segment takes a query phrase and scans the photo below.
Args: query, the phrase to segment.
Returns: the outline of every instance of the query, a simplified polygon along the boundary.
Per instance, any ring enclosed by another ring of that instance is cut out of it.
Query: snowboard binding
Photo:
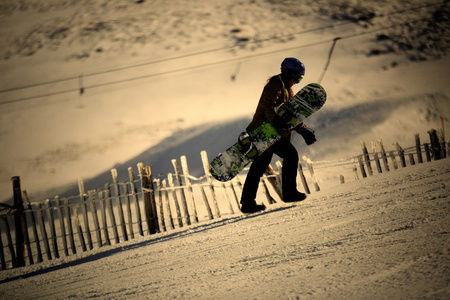
[[[246,132],[242,132],[239,136],[238,141],[238,146],[240,147],[240,151],[247,157],[251,159],[252,158],[256,157],[258,155],[258,151],[257,150],[254,146],[251,140],[251,136]]]

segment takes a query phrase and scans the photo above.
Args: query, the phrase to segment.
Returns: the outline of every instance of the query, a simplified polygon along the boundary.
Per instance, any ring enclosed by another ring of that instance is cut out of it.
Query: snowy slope
[[[0,297],[7,299],[84,299],[89,298],[112,299],[369,299],[446,299],[450,296],[449,279],[450,221],[448,196],[450,177],[450,159],[409,167],[314,194],[302,203],[291,205],[273,205],[269,211],[251,216],[235,216],[152,236],[143,237],[124,243],[95,250],[90,252],[0,273]]]
[[[92,182],[92,188],[105,185],[105,175],[113,166],[132,167],[142,159],[153,167],[155,174],[167,173],[171,159],[187,155],[192,170],[201,170],[198,150],[207,150],[211,158],[232,143],[251,117],[264,84],[268,77],[279,72],[280,61],[287,56],[299,57],[307,67],[306,79],[295,90],[321,77],[333,38],[344,37],[336,45],[330,65],[322,82],[328,93],[329,99],[325,108],[308,123],[316,131],[318,143],[308,148],[298,136],[294,142],[301,153],[316,161],[347,158],[359,154],[359,140],[373,141],[382,138],[387,146],[398,140],[404,147],[413,144],[413,134],[419,132],[425,141],[428,129],[440,127],[441,115],[448,125],[449,108],[448,3],[437,1],[301,1],[239,1],[230,0],[217,2],[191,1],[68,1],[28,1],[3,1],[0,5],[0,97],[0,201],[7,201],[12,195],[10,177],[18,175],[33,201],[63,193],[81,177]],[[184,138],[177,141],[170,137],[185,137],[193,135],[198,147],[186,147]],[[154,156],[155,152],[163,154],[166,145],[168,156]],[[217,130],[221,123],[226,132]]]
[[[360,153],[360,139],[369,143],[381,138],[389,150],[397,140],[404,148],[413,144],[416,131],[426,141],[429,128],[440,128],[442,115],[448,134],[450,110],[449,5],[447,1],[359,0],[282,0],[224,1],[179,0],[115,1],[3,0],[0,7],[0,201],[11,203],[11,177],[18,175],[33,202],[54,196],[77,193],[75,183],[80,176],[85,179],[86,189],[98,188],[110,181],[109,169],[116,167],[120,176],[126,175],[125,169],[141,161],[151,166],[154,174],[172,172],[171,159],[186,155],[193,175],[201,175],[200,150],[207,150],[211,158],[232,143],[251,118],[263,86],[269,76],[278,73],[281,60],[289,56],[299,57],[307,67],[306,78],[295,90],[321,77],[333,39],[339,37],[328,69],[322,82],[328,93],[328,104],[307,123],[316,131],[318,142],[308,148],[298,136],[294,141],[301,156],[306,155],[314,161],[331,161],[347,159]],[[65,299],[69,298],[136,299],[196,298],[203,299],[376,299],[449,299],[449,190],[450,168],[448,159],[406,168],[359,181],[346,179],[347,184],[324,188],[297,205],[273,205],[269,211],[249,217],[233,216],[193,226],[27,267],[0,272],[0,297],[7,299]],[[335,167],[329,174],[340,174],[341,170]]]

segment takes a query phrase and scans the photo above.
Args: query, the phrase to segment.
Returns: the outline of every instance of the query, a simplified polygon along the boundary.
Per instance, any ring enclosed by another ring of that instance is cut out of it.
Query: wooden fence
[[[0,260],[2,269],[33,264],[91,250],[95,248],[127,241],[136,237],[168,231],[228,215],[240,213],[239,203],[242,186],[239,176],[226,184],[213,180],[210,174],[207,154],[204,150],[201,155],[205,172],[204,176],[197,178],[190,174],[186,157],[182,156],[179,161],[173,158],[174,173],[170,173],[163,179],[154,177],[151,172],[151,168],[140,162],[137,166],[137,177],[132,167],[128,168],[129,182],[119,182],[116,168],[111,170],[112,182],[99,189],[85,191],[83,179],[78,180],[79,195],[66,198],[55,197],[41,202],[31,202],[25,189],[22,191],[19,177],[13,177],[14,206],[2,205],[0,213]],[[276,202],[269,192],[280,193],[278,174],[273,169],[261,180],[266,203],[270,204]]]
[[[22,191],[19,177],[12,177],[14,200],[14,206],[2,205],[0,213],[0,260],[2,269],[24,266],[75,254],[96,248],[119,243],[141,236],[159,233],[222,217],[226,215],[240,214],[239,203],[242,186],[239,176],[226,184],[213,180],[210,174],[207,153],[203,150],[201,154],[205,175],[198,179],[189,173],[186,157],[182,156],[179,161],[173,158],[174,173],[170,173],[163,179],[153,177],[150,168],[142,163],[137,164],[138,177],[132,167],[128,168],[129,182],[119,182],[116,168],[111,170],[112,182],[97,190],[85,191],[83,180],[78,179],[79,195],[66,198],[55,197],[41,202],[31,202],[26,191]],[[397,143],[395,151],[386,151],[382,142],[372,143],[372,158],[367,149],[366,143],[362,142],[362,154],[350,159],[349,164],[331,164],[338,168],[351,164],[356,178],[359,179],[358,168],[363,178],[373,175],[374,165],[379,173],[391,170],[406,166],[407,158],[410,165],[434,159],[445,158],[450,147],[438,139],[436,132],[430,131],[430,144],[421,145],[419,135],[415,134],[416,146],[404,149]],[[267,206],[281,200],[281,162],[277,161],[274,169],[270,166],[260,183],[264,201]],[[315,191],[321,191],[314,169],[324,167],[319,163],[315,163],[303,156],[303,163],[299,162],[299,177],[305,193],[311,193],[308,182],[313,185]],[[305,177],[304,170],[309,174],[309,180]],[[345,182],[345,178],[341,175],[341,183]]]
[[[404,149],[398,142],[394,143],[396,150],[386,152],[383,140],[379,140],[376,142],[372,142],[372,147],[373,155],[371,159],[365,142],[361,141],[362,154],[353,158],[354,163],[355,165],[354,170],[356,178],[358,179],[358,165],[362,177],[365,178],[375,174],[374,169],[376,168],[377,173],[387,172],[398,169],[400,165],[403,169],[407,164],[412,165],[423,163],[425,161],[438,160],[450,156],[450,142],[446,145],[443,133],[442,132],[439,136],[437,131],[433,129],[428,132],[430,137],[430,143],[421,144],[420,138],[419,134],[415,134],[415,146]],[[395,154],[397,154],[398,160],[397,159]]]

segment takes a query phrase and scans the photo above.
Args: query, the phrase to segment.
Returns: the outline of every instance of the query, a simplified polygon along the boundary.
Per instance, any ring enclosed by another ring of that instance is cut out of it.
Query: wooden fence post
[[[373,174],[373,170],[370,161],[370,157],[368,152],[367,147],[364,141],[361,141],[361,145],[363,153],[363,155],[367,169],[368,172],[371,177]],[[365,177],[364,175],[363,177]]]
[[[80,178],[79,180],[78,178],[78,183],[80,195],[80,203],[84,222],[89,249],[92,250],[93,248],[92,238],[91,236],[89,223],[87,211],[86,195],[84,187],[84,183],[82,178]]]
[[[119,186],[117,170],[116,169],[112,169],[111,171],[115,193],[115,194],[119,216],[120,228],[121,226],[124,241],[128,241],[128,236],[126,228],[126,224],[125,221],[123,208],[121,200],[121,195]]]
[[[212,220],[214,218],[213,215],[211,208],[208,201],[207,196],[205,191],[204,186],[200,186],[202,195],[207,212],[208,216],[209,219]]]
[[[271,167],[270,163],[265,173],[270,184],[271,184],[275,191],[278,195],[280,199],[282,199],[282,195],[281,180],[280,180],[272,166]]]
[[[15,209],[14,216],[15,231],[16,245],[16,258],[13,262],[13,267],[20,267],[25,266],[24,253],[24,234],[23,221],[22,219],[24,210],[20,180],[20,176],[15,176],[11,178],[13,187],[14,203],[13,208]]]
[[[385,171],[390,171],[390,169],[388,161],[386,152],[383,141],[381,139],[379,140],[378,141],[378,142],[380,145],[382,153],[382,157],[385,169]]]
[[[440,160],[441,158],[441,143],[440,145],[439,139],[437,135],[437,131],[434,129],[432,129],[428,131],[430,138],[431,147],[432,153],[434,160]]]
[[[170,224],[172,229],[175,229],[175,226],[173,220],[172,211],[170,206],[168,189],[167,185],[167,181],[164,179],[162,182],[163,190],[165,198],[166,210]]]
[[[261,179],[260,180],[261,185],[262,183],[263,189],[263,193],[265,194],[267,202],[268,205],[272,204],[276,203],[276,202],[272,196],[271,196],[268,188],[266,182],[267,177],[264,173]]]
[[[41,203],[39,203],[38,206],[38,212],[37,210],[38,218],[38,222],[40,223],[41,233],[43,239],[44,247],[46,251],[47,257],[48,260],[52,260],[52,257],[49,244],[48,241],[48,236],[46,228],[45,223],[43,212],[43,208]]]
[[[139,200],[137,189],[135,182],[135,176],[132,167],[128,167],[128,172],[130,181],[132,197],[133,197],[135,204],[136,217],[137,219],[139,233],[142,237],[143,235],[142,218],[140,209]]]
[[[217,198],[214,189],[213,180],[212,182],[212,177],[209,170],[210,169],[209,164],[209,162],[206,151],[201,151],[201,157],[204,169],[205,175],[207,179],[209,187],[213,197],[213,204],[215,209],[216,215],[216,217],[220,218],[221,216],[220,211],[218,205]]]
[[[39,263],[43,261],[42,252],[42,250],[40,244],[38,233],[36,219],[27,193],[24,189],[23,194],[25,198],[25,204],[27,208],[28,209],[32,224],[32,229],[35,241],[37,252],[37,262]]]
[[[187,185],[191,195],[192,204],[193,206],[194,220],[197,224],[199,222],[198,217],[196,206],[193,189],[190,178],[186,156],[181,156],[180,159],[182,167],[184,178],[185,176],[185,181]]]
[[[264,181],[262,177],[261,177],[259,182],[258,185],[260,190],[262,185],[262,192],[264,195],[263,204],[266,206],[268,206],[273,203],[271,203],[271,197],[268,191],[264,185]]]
[[[98,216],[97,211],[97,207],[95,201],[95,194],[94,196],[95,191],[91,191],[88,191],[88,198],[90,202],[91,206],[91,216],[92,214],[94,224],[97,241],[98,246],[99,248],[102,247],[102,241],[100,228]]]
[[[381,165],[380,163],[377,149],[376,144],[375,142],[372,142],[372,147],[374,154],[374,160],[376,164],[378,173],[382,173]]]
[[[395,145],[397,149],[399,157],[400,157],[401,164],[403,168],[406,167],[405,153],[405,152],[401,146],[400,146],[398,142],[396,142]]]
[[[66,229],[64,223],[64,219],[63,208],[61,205],[62,201],[57,195],[55,198],[55,203],[59,221],[60,226],[61,230],[61,235],[63,243],[64,252],[65,256],[68,256],[69,254],[67,241],[66,234]]]
[[[115,241],[116,244],[120,242],[117,227],[114,212],[112,204],[111,193],[109,184],[106,184],[105,187],[105,198],[107,210],[110,217],[111,223],[112,228]]]
[[[359,155],[357,159],[358,159],[359,164],[361,173],[363,178],[366,178],[367,176],[364,165],[363,160],[363,155]]]
[[[179,227],[183,227],[182,217],[177,195],[175,188],[175,186],[172,173],[169,173],[168,176],[168,180],[170,188],[171,186],[172,192],[172,196],[175,206],[177,216]]]
[[[4,221],[5,225],[7,239],[8,247],[11,256],[12,264],[13,262],[13,267],[17,267],[15,266],[16,260],[16,255],[15,250],[13,244],[11,233],[11,230],[8,219],[8,215],[7,215],[4,217],[0,218],[0,219]]]
[[[421,146],[419,133],[416,133],[415,135],[416,149],[416,153],[418,158],[418,162],[419,164],[423,163],[422,153],[421,150]]]
[[[235,187],[233,183],[233,181],[231,181],[230,184],[230,186],[233,192],[234,198],[236,202],[236,204],[238,208],[239,209],[240,209],[240,205],[239,201],[240,202],[238,194]]]
[[[83,234],[81,223],[79,219],[78,210],[78,206],[76,206],[75,208],[74,206],[75,227],[76,227],[79,239],[82,249],[83,253],[87,251],[87,248]]]
[[[47,208],[46,211],[47,211],[49,226],[50,226],[51,242],[52,240],[53,251],[55,258],[59,258],[60,257],[59,254],[57,242],[56,231],[56,227],[55,227],[53,211],[51,203],[49,199],[46,199],[45,203]]]
[[[264,191],[265,189],[267,199],[269,203],[270,204],[274,204],[278,202],[270,195],[270,193],[267,184],[268,179],[266,174],[263,174],[262,178],[261,179],[263,185]]]
[[[395,171],[396,170],[398,169],[398,165],[397,161],[395,157],[394,151],[390,151],[390,155],[392,162],[394,166]]]
[[[312,163],[306,156],[303,156],[303,160],[306,162],[308,167],[310,171],[311,178],[313,179],[316,191],[320,191],[320,187],[319,187],[317,179],[315,175]]]
[[[229,208],[231,214],[234,214],[235,213],[231,203],[231,199],[230,199],[228,191],[227,193],[227,188],[225,184],[226,183],[222,183],[222,185],[225,195]]]
[[[66,224],[68,229],[69,239],[71,245],[72,253],[75,254],[77,253],[76,248],[74,236],[73,227],[73,223],[71,214],[71,210],[69,204],[69,199],[65,198],[64,203],[66,210]]]
[[[177,160],[176,159],[172,159],[171,161],[173,165],[178,186],[181,187],[181,193],[180,191],[181,197],[181,201],[184,213],[184,215],[185,221],[187,225],[191,225],[189,210],[187,205],[187,201],[185,191],[183,187],[183,183],[182,183],[180,166]]]
[[[26,213],[24,210],[22,222],[23,220],[23,225],[24,239],[27,251],[28,260],[30,265],[34,264],[33,254],[32,252],[31,243],[28,231],[28,227],[26,215]]]
[[[161,179],[155,179],[155,181],[158,193],[159,205],[157,205],[157,212],[159,217],[158,220],[160,231],[167,231],[167,229],[165,223],[164,204],[162,193]]]
[[[130,194],[130,190],[128,185],[126,182],[124,185],[126,201],[126,209],[128,222],[129,234],[131,239],[135,239],[134,238],[133,221],[131,209],[131,201],[132,195]]]
[[[305,175],[304,177],[303,167],[300,160],[299,159],[298,168],[298,172],[304,189],[307,194],[311,194],[309,187],[306,180]]]
[[[22,220],[23,223],[22,223],[24,238],[25,244],[27,249],[27,253],[29,262],[30,265],[34,264],[34,260],[31,246],[31,242],[28,230],[28,226],[27,217],[26,218],[27,213],[25,210],[25,203],[22,205],[24,206],[24,210]],[[25,195],[26,191],[23,191],[22,194]]]
[[[447,158],[447,152],[450,151],[450,149],[447,149],[447,145],[445,141],[444,139],[441,145],[442,151],[442,158]]]
[[[110,237],[109,235],[107,222],[106,213],[107,208],[106,207],[106,200],[104,196],[103,195],[103,191],[99,191],[98,194],[98,198],[99,196],[101,210],[102,222],[103,230],[106,244],[109,245],[111,245]]]
[[[153,184],[153,178],[150,167],[145,167],[144,169],[143,163],[139,163],[138,168],[141,179],[142,191],[143,191],[144,205],[145,215],[146,213],[147,225],[149,234],[156,234],[159,230],[158,221],[158,217],[156,211],[155,194]]]
[[[430,162],[431,160],[431,152],[429,146],[429,144],[427,143],[425,143],[424,146],[426,157],[427,162]]]

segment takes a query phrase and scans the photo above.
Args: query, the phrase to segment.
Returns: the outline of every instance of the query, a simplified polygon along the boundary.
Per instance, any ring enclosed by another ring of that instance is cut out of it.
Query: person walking
[[[292,86],[299,83],[303,78],[305,74],[305,66],[297,58],[289,57],[284,59],[281,65],[281,73],[270,78],[264,88],[251,123],[247,126],[247,131],[253,130],[266,121],[270,122],[275,128],[282,138],[254,160],[247,175],[244,186],[241,198],[241,211],[244,213],[252,213],[264,210],[266,206],[257,204],[255,200],[261,176],[265,173],[272,159],[273,153],[283,159],[282,176],[282,200],[285,202],[293,202],[305,200],[306,195],[298,191],[296,187],[297,168],[299,159],[297,151],[290,141],[291,134],[287,129],[287,125],[283,119],[275,113],[275,109],[284,102],[286,102],[294,96]],[[316,140],[315,136],[313,131],[307,128],[303,123],[293,129],[304,138],[307,145],[313,144]]]

